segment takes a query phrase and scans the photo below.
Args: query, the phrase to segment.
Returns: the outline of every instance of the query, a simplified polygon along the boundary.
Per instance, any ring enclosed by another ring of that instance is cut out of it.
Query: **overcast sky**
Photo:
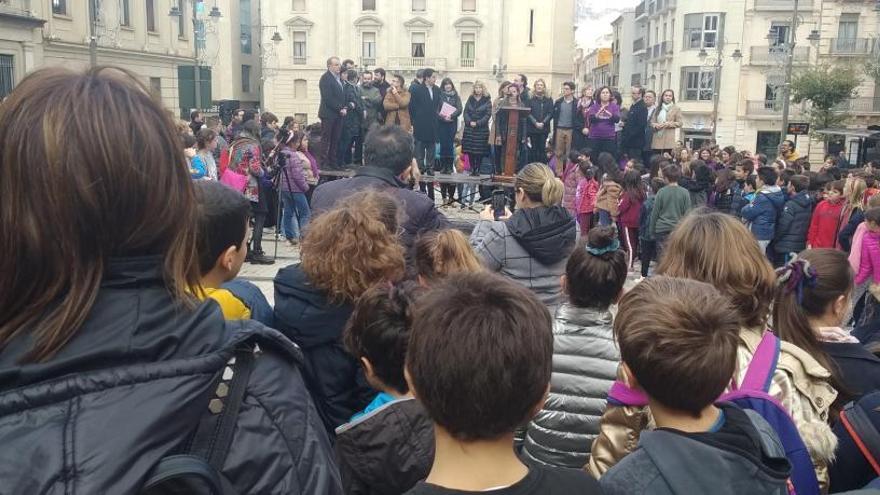
[[[627,8],[634,8],[640,0],[577,0],[579,18],[576,39],[578,47],[591,48],[598,46],[598,40],[607,34],[611,33],[611,23],[619,14],[623,10]]]

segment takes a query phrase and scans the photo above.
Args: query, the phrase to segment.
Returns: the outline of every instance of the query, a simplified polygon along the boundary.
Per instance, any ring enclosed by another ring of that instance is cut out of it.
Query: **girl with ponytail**
[[[477,272],[483,270],[483,266],[468,242],[467,238],[459,230],[447,229],[449,230],[432,231],[421,236],[414,246],[414,262],[417,278],[420,285],[429,286],[438,280],[454,273],[469,272]]]
[[[529,288],[546,304],[555,305],[560,302],[562,294],[560,278],[564,272],[566,260],[574,247],[576,236],[576,223],[571,214],[561,205],[564,191],[564,185],[545,164],[533,163],[523,168],[517,175],[514,184],[517,210],[495,222],[492,207],[486,206],[470,237],[470,244],[489,270],[501,273]]]

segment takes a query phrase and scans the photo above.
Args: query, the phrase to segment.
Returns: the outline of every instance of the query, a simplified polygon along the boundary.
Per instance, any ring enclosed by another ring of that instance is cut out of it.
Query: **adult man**
[[[362,74],[360,90],[361,92],[361,98],[364,110],[364,117],[361,132],[358,139],[355,142],[354,163],[362,163],[363,142],[369,129],[375,124],[379,123],[379,113],[383,106],[383,97],[379,89],[373,83],[373,73],[367,71]]]
[[[525,104],[531,109],[528,118],[528,138],[531,145],[529,160],[531,162],[537,162],[546,163],[547,159],[545,150],[547,138],[549,134],[554,111],[554,103],[552,99],[546,95],[546,84],[542,79],[538,79],[534,85],[535,92],[529,100]]]
[[[378,68],[373,71],[374,76],[373,85],[378,89],[381,96],[381,101],[384,102],[385,96],[391,86],[386,80],[386,71],[382,68]],[[386,113],[382,104],[380,104],[379,107],[378,117],[380,124],[385,122]]]
[[[628,116],[621,132],[621,146],[622,150],[630,159],[637,158],[641,158],[645,147],[645,129],[648,124],[648,112],[647,107],[643,99],[643,89],[639,86],[632,86],[631,91],[631,95],[633,103],[629,110]]]
[[[338,168],[338,152],[344,119],[348,111],[346,106],[343,83],[340,77],[341,64],[338,57],[334,56],[327,59],[327,70],[320,79],[319,88],[321,99],[319,109],[319,117],[322,123],[321,138],[318,160],[321,168],[333,169]]]
[[[656,93],[652,90],[646,90],[643,99],[647,110],[645,132],[644,131],[645,139],[643,149],[641,155],[642,162],[647,168],[650,164],[650,161],[653,154],[652,150],[653,128],[650,124],[650,121],[653,114],[657,107],[656,102]]]
[[[528,78],[523,74],[517,74],[514,78],[513,84],[517,86],[519,89],[520,98],[525,105],[528,105],[528,101],[531,97],[530,91],[528,87]]]
[[[583,129],[583,117],[577,108],[577,101],[574,97],[575,83],[567,81],[563,83],[563,96],[555,102],[553,118],[554,124],[555,155],[559,163],[565,162],[572,147],[573,129]],[[561,167],[557,167],[557,174],[561,175],[562,172]]]
[[[189,126],[192,131],[193,135],[197,135],[200,130],[204,127],[204,123],[201,111],[193,110],[190,115],[191,120]]]
[[[421,84],[414,82],[410,88],[411,98],[409,110],[413,126],[413,136],[415,140],[415,157],[421,173],[427,175],[433,175],[435,162],[436,144],[438,140],[439,126],[439,112],[441,105],[440,89],[435,85],[436,79],[436,74],[432,68],[425,68],[422,73]],[[431,182],[420,182],[420,191],[427,193],[429,198],[434,199],[434,190]]]
[[[270,112],[264,112],[260,118],[261,122],[260,141],[269,141],[274,140],[278,132],[279,125],[277,116]]]
[[[347,74],[348,71],[354,69],[355,65],[354,61],[350,59],[347,59],[342,62],[341,69],[341,74]]]
[[[359,138],[363,121],[364,114],[363,103],[361,99],[361,95],[360,88],[357,84],[358,78],[357,70],[351,69],[343,75],[345,103],[348,112],[344,119],[343,126],[342,136],[340,140],[339,154],[338,159],[340,163],[345,165],[353,163],[352,156],[352,146]]]
[[[434,202],[423,195],[410,189],[408,183],[412,178],[413,168],[413,140],[409,133],[398,126],[384,126],[373,128],[366,138],[364,146],[364,166],[357,169],[354,177],[328,182],[317,187],[313,193],[311,205],[314,215],[330,209],[338,202],[360,190],[371,188],[388,192],[399,201],[404,213],[402,242],[408,253],[418,235],[428,231],[441,229],[447,226],[447,218],[435,208]]]
[[[784,140],[780,146],[780,158],[789,163],[793,162],[799,158],[799,154],[797,152],[795,148],[795,143],[790,140]]]
[[[238,135],[240,126],[243,124],[244,116],[244,109],[237,109],[233,114],[232,119],[226,131],[226,142],[231,143]]]

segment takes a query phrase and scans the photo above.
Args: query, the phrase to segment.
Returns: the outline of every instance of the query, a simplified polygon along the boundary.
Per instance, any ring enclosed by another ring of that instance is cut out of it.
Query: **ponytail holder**
[[[784,294],[796,293],[797,304],[802,305],[803,293],[804,287],[815,288],[818,278],[818,274],[814,267],[806,260],[795,257],[784,267],[777,270],[777,283],[782,286]]]
[[[599,248],[593,247],[589,245],[586,246],[586,251],[594,256],[600,256],[608,253],[617,251],[620,247],[620,243],[618,239],[614,239],[609,245],[603,248]]]

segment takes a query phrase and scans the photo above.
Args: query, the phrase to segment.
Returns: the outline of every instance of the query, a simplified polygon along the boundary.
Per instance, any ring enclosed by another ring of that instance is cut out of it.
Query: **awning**
[[[865,128],[830,128],[815,131],[819,134],[828,135],[840,135],[848,137],[864,138],[869,139],[875,139],[880,140],[880,131],[872,130]]]

